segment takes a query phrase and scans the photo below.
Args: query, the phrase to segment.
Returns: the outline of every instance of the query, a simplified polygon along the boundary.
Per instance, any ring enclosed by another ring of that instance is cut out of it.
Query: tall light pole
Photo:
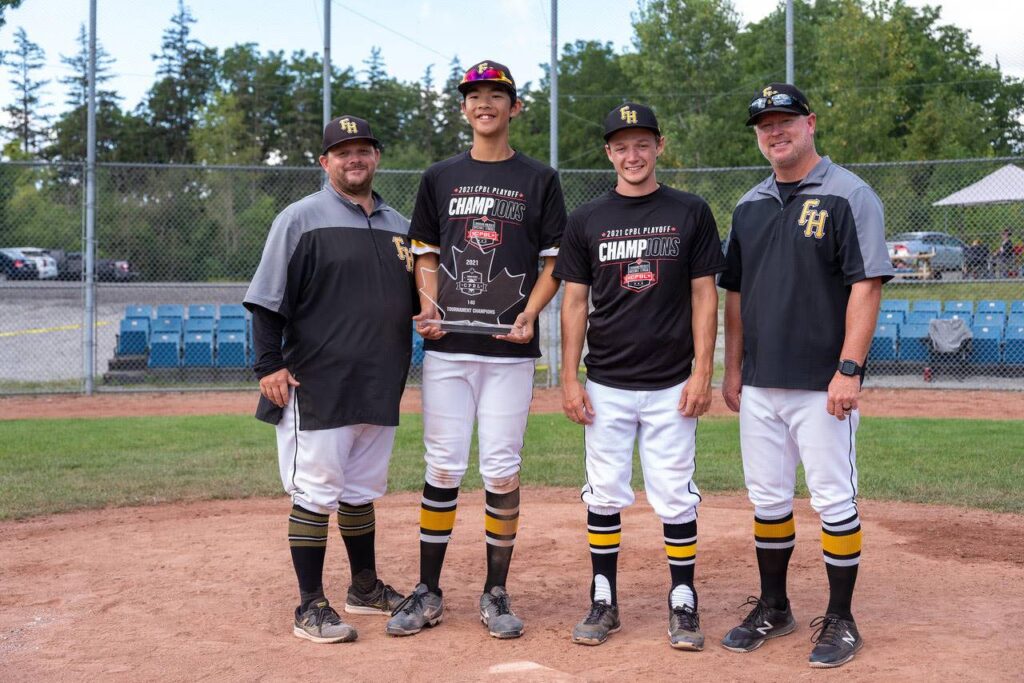
[[[794,44],[793,11],[793,0],[787,0],[786,5],[785,30],[785,46],[786,68],[786,82],[795,85],[794,66]]]
[[[323,125],[325,129],[331,118],[331,69],[330,42],[331,0],[324,0],[323,5],[324,19],[323,17],[323,34],[324,48],[322,82],[323,98]],[[328,180],[326,172],[322,172],[322,186],[326,187]]]
[[[559,163],[558,155],[559,141],[558,116],[559,110],[558,85],[558,40],[557,36],[558,18],[557,0],[551,0],[550,53],[549,77],[550,83],[550,136],[549,153],[550,165],[557,170]],[[558,303],[560,299],[557,295],[549,307],[548,360],[549,368],[547,382],[548,387],[558,385],[559,356],[558,315]]]
[[[87,131],[87,143],[85,217],[85,305],[83,325],[83,347],[84,393],[88,396],[93,395],[96,350],[95,331],[96,308],[95,301],[95,205],[96,189],[95,185],[96,143],[96,41],[97,5],[96,0],[90,0],[89,19]]]

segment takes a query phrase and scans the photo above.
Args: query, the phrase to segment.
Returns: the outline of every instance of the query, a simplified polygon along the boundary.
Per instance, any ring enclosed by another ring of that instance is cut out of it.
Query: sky
[[[394,0],[362,4],[351,0],[331,0],[331,56],[333,65],[361,67],[373,46],[381,47],[388,72],[404,81],[419,81],[431,63],[435,80],[443,84],[453,55],[465,66],[486,58],[506,63],[518,83],[539,80],[550,55],[550,0],[493,0],[487,3],[469,0]],[[244,42],[255,42],[260,50],[323,52],[323,0],[190,0],[185,2],[198,22],[192,26],[194,38],[221,49]],[[177,7],[177,0],[98,0],[97,36],[108,53],[115,58],[111,87],[123,96],[122,107],[135,108],[155,79],[156,63],[152,56],[160,50],[161,35]],[[13,33],[19,26],[46,51],[46,67],[41,77],[52,80],[43,93],[53,115],[63,111],[66,88],[57,79],[70,73],[59,56],[76,54],[79,25],[88,23],[88,0],[24,0],[21,7],[6,12],[7,23],[0,31],[0,51],[13,49]],[[1005,74],[1024,78],[1024,49],[1019,22],[1007,20],[1007,0],[948,0],[939,3],[908,0],[910,5],[941,4],[943,21],[969,30],[973,42],[981,47],[985,61],[999,60]],[[558,41],[560,45],[580,39],[610,42],[620,51],[631,46],[631,16],[637,4],[626,0],[559,0]],[[733,0],[744,22],[758,21],[773,10],[778,0]],[[6,67],[0,75],[0,106],[10,101],[12,94]]]

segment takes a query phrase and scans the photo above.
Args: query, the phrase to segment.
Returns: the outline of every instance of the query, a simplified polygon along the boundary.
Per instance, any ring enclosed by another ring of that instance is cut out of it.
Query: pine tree
[[[2,108],[11,123],[2,127],[4,131],[12,135],[23,153],[27,155],[36,153],[47,133],[49,118],[43,111],[46,107],[41,98],[42,90],[50,81],[37,79],[36,74],[45,64],[45,52],[40,46],[32,42],[23,28],[19,27],[14,33],[15,49],[7,56],[9,80],[15,95],[11,103]]]

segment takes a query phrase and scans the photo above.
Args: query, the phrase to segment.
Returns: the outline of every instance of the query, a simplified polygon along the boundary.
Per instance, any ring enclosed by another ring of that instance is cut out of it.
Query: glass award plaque
[[[425,283],[434,280],[436,287],[420,289],[434,304],[442,318],[426,322],[439,325],[442,331],[474,334],[497,335],[508,334],[513,328],[514,316],[510,315],[503,319],[504,314],[525,298],[522,288],[526,274],[513,275],[505,268],[495,274],[490,273],[495,250],[484,251],[476,244],[469,242],[463,250],[453,247],[452,271],[445,264],[436,270],[423,269]],[[430,295],[430,289],[437,293],[436,298]]]

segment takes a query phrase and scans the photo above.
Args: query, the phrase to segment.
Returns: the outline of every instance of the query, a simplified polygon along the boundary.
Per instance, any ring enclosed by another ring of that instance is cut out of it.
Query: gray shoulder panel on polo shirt
[[[274,312],[279,312],[286,288],[288,267],[303,235],[311,231],[326,228],[369,229],[367,217],[361,208],[329,186],[289,205],[275,219],[270,229],[260,262],[245,295],[243,302],[258,305]],[[374,193],[377,203],[369,219],[373,228],[404,235],[408,234],[409,222]]]
[[[849,205],[853,218],[864,267],[864,278],[882,277],[887,280],[892,278],[895,272],[888,254],[885,238],[884,208],[880,199],[871,187],[862,179],[852,172],[832,162],[825,156],[808,177],[806,181],[809,185],[814,182],[820,183],[811,193],[844,198]]]

